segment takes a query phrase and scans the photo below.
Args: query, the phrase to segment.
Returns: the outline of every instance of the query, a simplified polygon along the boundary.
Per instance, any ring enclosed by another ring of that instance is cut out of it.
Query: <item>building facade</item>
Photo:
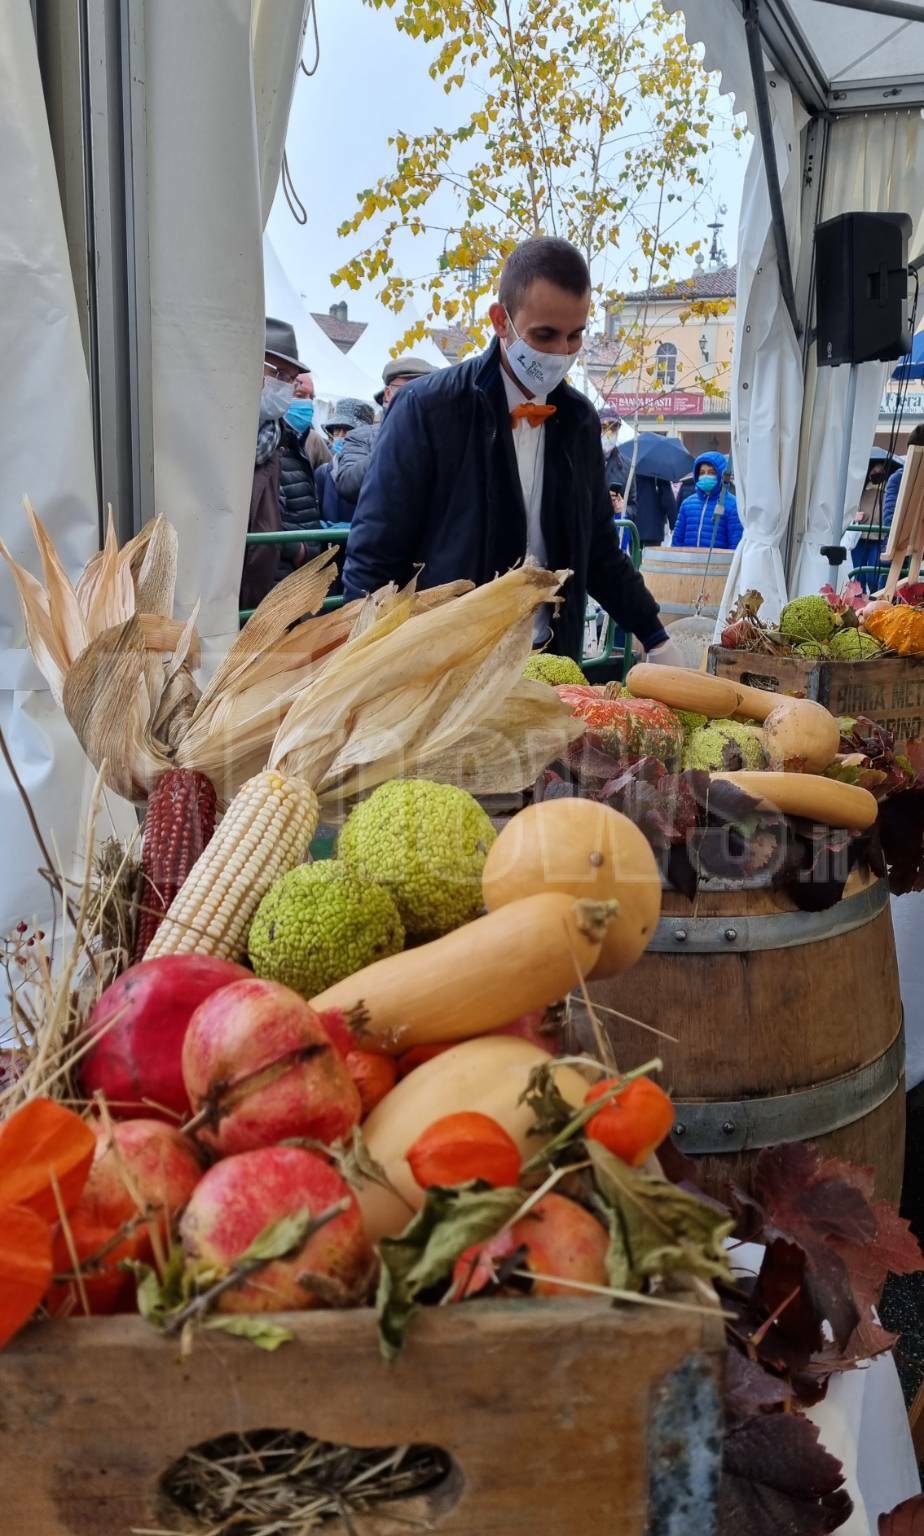
[[[638,414],[640,428],[679,436],[694,455],[712,448],[727,452],[730,444],[730,390],[735,328],[736,268],[722,267],[625,297],[621,304],[607,313],[604,333],[588,342],[587,373],[594,386],[628,423]]]
[[[679,436],[693,455],[712,449],[730,452],[732,368],[736,320],[736,268],[724,267],[698,272],[694,277],[630,295],[607,314],[605,332],[587,343],[587,375],[601,395],[629,423],[638,415],[640,429]],[[903,452],[911,429],[924,419],[924,380],[911,380],[904,398],[901,427],[894,452]],[[874,443],[889,449],[899,384],[890,378],[883,396]]]

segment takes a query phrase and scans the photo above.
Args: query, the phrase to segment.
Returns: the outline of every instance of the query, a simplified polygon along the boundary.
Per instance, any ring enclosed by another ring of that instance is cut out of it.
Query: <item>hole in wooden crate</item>
[[[414,1508],[415,1523],[447,1511],[457,1502],[462,1486],[461,1474],[450,1456],[439,1447],[426,1445],[367,1449],[324,1442],[297,1430],[262,1429],[243,1434],[231,1433],[189,1448],[160,1478],[159,1489],[164,1516],[181,1515],[188,1536],[264,1536],[286,1530],[310,1533],[337,1519],[347,1531],[353,1530],[352,1518],[375,1510],[400,1518],[411,1500],[421,1501]]]
[[[740,680],[742,684],[764,690],[774,692],[780,690],[780,680],[775,677],[762,674],[742,673]]]

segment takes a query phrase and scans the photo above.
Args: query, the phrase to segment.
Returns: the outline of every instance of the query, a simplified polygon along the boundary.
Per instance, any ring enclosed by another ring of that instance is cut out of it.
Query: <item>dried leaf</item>
[[[720,1488],[717,1536],[813,1536],[825,1536],[845,1523],[853,1510],[852,1501],[844,1488],[843,1466],[820,1445],[818,1429],[799,1414],[770,1413],[757,1416],[727,1432],[723,1446],[723,1472]]]
[[[57,1181],[60,1198],[65,1210],[70,1210],[80,1197],[96,1148],[96,1139],[90,1126],[72,1111],[51,1099],[37,1098],[28,1102],[12,1114],[0,1128],[0,1212],[10,1206],[27,1207],[48,1223],[57,1221],[59,1212],[53,1185]]]
[[[139,622],[135,619],[105,632],[86,647],[66,677],[63,700],[65,712],[92,764],[98,769],[106,762],[106,782],[128,800],[144,794],[163,771],[172,766],[170,759],[159,747],[151,733],[151,721],[160,699],[151,700],[145,682],[145,667],[148,656]],[[163,662],[159,660],[159,671],[163,677]]]
[[[269,592],[243,627],[213,676],[200,701],[196,714],[197,719],[204,713],[213,700],[226,694],[232,689],[247,685],[249,669],[285,635],[291,625],[319,608],[336,576],[336,550],[328,549],[292,573]]]
[[[904,1501],[888,1513],[879,1516],[877,1528],[877,1536],[924,1536],[924,1494],[918,1494]]]
[[[608,1264],[611,1285],[618,1289],[640,1289],[646,1279],[677,1272],[724,1280],[731,1280],[729,1257],[723,1243],[735,1226],[729,1214],[661,1178],[629,1167],[596,1141],[588,1140],[586,1145],[601,1203],[609,1219],[611,1240]]]
[[[32,1317],[52,1281],[52,1241],[49,1223],[33,1210],[17,1206],[4,1208],[0,1222],[0,1348]]]
[[[208,1318],[202,1325],[205,1329],[222,1332],[248,1340],[261,1349],[267,1352],[273,1352],[294,1338],[291,1330],[279,1324],[274,1323],[259,1315],[229,1315]]]
[[[87,643],[89,638],[86,624],[78,602],[74,587],[51,539],[26,496],[24,504],[41,560],[45,588],[48,599],[48,610],[58,641],[61,654],[72,660],[76,658]]]
[[[788,1407],[792,1401],[792,1391],[785,1381],[771,1374],[759,1363],[742,1354],[737,1349],[729,1348],[726,1358],[725,1385],[725,1408],[730,1421],[744,1421],[761,1413],[776,1411]]]
[[[428,1189],[424,1205],[400,1237],[380,1241],[381,1274],[376,1302],[382,1351],[386,1359],[395,1359],[402,1347],[410,1324],[426,1292],[449,1278],[456,1261],[466,1249],[493,1236],[515,1214],[525,1197],[518,1189],[495,1189],[476,1183],[449,1189]]]
[[[236,1262],[241,1266],[254,1262],[268,1262],[285,1257],[299,1248],[304,1242],[314,1219],[308,1209],[281,1217],[267,1226],[252,1242]]]

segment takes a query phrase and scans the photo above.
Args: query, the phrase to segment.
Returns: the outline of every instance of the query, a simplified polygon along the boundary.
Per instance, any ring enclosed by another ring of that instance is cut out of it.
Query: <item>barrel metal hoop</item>
[[[649,953],[691,954],[742,953],[792,948],[843,935],[873,920],[887,907],[889,898],[887,881],[880,881],[820,912],[783,912],[776,914],[709,916],[670,916],[661,918],[648,949]]]
[[[673,1136],[677,1145],[685,1154],[696,1155],[742,1152],[787,1142],[813,1140],[862,1119],[888,1100],[902,1082],[905,1056],[903,1028],[883,1054],[846,1075],[781,1095],[738,1100],[675,1102],[676,1119]]]

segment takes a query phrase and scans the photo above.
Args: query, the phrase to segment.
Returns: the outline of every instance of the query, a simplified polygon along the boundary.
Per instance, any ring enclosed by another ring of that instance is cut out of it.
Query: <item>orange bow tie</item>
[[[511,412],[511,421],[514,426],[521,421],[526,421],[531,427],[536,428],[556,412],[556,406],[538,403],[531,401],[515,406]]]

